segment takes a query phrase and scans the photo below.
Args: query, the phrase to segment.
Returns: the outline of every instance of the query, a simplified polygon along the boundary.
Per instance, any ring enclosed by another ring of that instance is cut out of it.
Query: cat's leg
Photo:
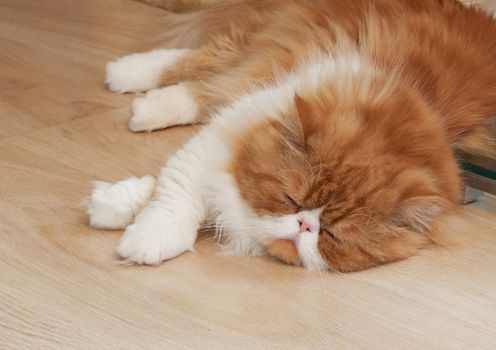
[[[196,80],[203,81],[208,80],[211,76],[224,73],[232,69],[240,64],[244,58],[243,48],[245,40],[244,36],[234,38],[223,35],[212,38],[210,42],[195,50],[191,50],[184,55],[172,65],[168,65],[161,73],[159,84],[161,86],[166,86],[183,81],[191,81]]]
[[[202,184],[206,174],[210,173],[213,162],[210,156],[212,147],[217,140],[209,135],[205,130],[189,141],[187,145],[173,156],[162,170],[156,187],[155,198],[137,215],[133,224],[127,227],[116,250],[120,256],[130,262],[141,264],[157,264],[192,249],[197,236],[197,231],[206,215],[206,206],[204,202],[204,189]]]
[[[220,73],[238,64],[242,57],[241,48],[244,41],[244,35],[233,36],[219,35],[203,46],[197,49],[158,49],[143,53],[130,54],[108,63],[106,69],[106,81],[111,91],[120,93],[129,92],[144,92],[156,88],[190,80],[201,80],[208,75]]]
[[[207,81],[187,81],[157,89],[150,90],[143,96],[139,96],[134,99],[132,107],[132,116],[129,122],[129,129],[135,132],[156,130],[179,125],[206,123],[220,107],[225,106],[234,100],[243,89],[247,83],[235,81],[230,74],[219,74],[213,76]]]
[[[211,113],[215,108],[229,100],[230,91],[229,86],[219,78],[238,65],[242,58],[240,49],[241,43],[224,37],[221,45],[218,38],[200,48],[187,52],[173,63],[168,65],[162,70],[160,79],[157,84],[164,87],[148,91],[147,95],[136,97],[133,103],[131,119],[129,125],[131,131],[150,131],[178,125],[201,123],[207,121]]]
[[[188,54],[192,50],[188,49],[158,49],[148,52],[131,54],[110,62],[106,65],[106,82],[111,91],[120,93],[131,92],[143,92],[160,86],[160,82],[163,71],[172,66],[181,58]]]

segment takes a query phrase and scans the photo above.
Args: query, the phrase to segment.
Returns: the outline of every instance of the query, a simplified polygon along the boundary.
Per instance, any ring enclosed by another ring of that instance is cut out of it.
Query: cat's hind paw
[[[161,74],[167,67],[172,65],[179,58],[189,51],[189,49],[159,49],[144,53],[137,53],[122,57],[114,61],[109,62],[106,67],[106,82],[111,91],[120,93],[131,92],[141,92],[158,87]]]
[[[132,109],[133,114],[129,122],[129,129],[134,132],[149,131],[166,128],[172,126],[193,123],[197,117],[198,107],[196,102],[184,84],[179,84],[148,91],[145,96],[136,97],[133,102]]]

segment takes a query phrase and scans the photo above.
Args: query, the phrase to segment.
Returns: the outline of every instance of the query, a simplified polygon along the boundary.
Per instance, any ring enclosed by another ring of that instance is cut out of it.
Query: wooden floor
[[[119,265],[113,251],[121,233],[90,230],[80,199],[89,194],[91,180],[100,179],[114,181],[133,175],[156,173],[166,157],[188,139],[192,129],[180,128],[149,134],[131,134],[126,127],[132,96],[110,94],[103,84],[105,62],[140,46],[162,19],[161,10],[127,0],[0,0],[0,349],[393,349],[496,349],[496,215],[470,209],[446,231],[458,240],[454,247],[429,251],[409,260],[359,273],[345,275],[312,273],[263,258],[236,258],[217,254],[214,240],[206,236],[197,244],[197,253],[187,253],[158,267],[128,267]]]

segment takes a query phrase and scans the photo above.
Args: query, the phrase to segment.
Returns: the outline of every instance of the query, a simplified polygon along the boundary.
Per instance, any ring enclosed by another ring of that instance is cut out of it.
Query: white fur
[[[362,74],[374,75],[373,67],[356,55],[348,55],[343,57],[327,57],[304,66],[274,87],[269,87],[241,97],[235,102],[219,111],[210,124],[205,127],[168,161],[159,178],[156,190],[156,198],[137,216],[134,224],[128,226],[117,249],[118,254],[129,261],[144,264],[155,264],[192,249],[201,223],[209,213],[214,214],[216,226],[226,238],[226,247],[229,251],[240,254],[260,254],[263,250],[263,243],[269,240],[280,238],[294,239],[301,259],[305,267],[312,270],[326,269],[326,264],[320,255],[317,246],[320,208],[281,217],[257,215],[241,198],[233,177],[226,169],[231,159],[232,140],[267,116],[279,118],[295,109],[293,101],[295,93],[305,96],[305,92],[316,88],[323,82],[335,79],[343,86],[350,83],[349,75]],[[311,232],[298,234],[298,219],[303,216],[316,228]]]
[[[158,87],[161,73],[168,67],[172,65],[181,57],[187,53],[190,49],[159,49],[148,52],[132,54],[108,63],[106,69],[106,81],[111,91],[120,93],[129,92],[141,92]]]
[[[212,138],[208,128],[191,140],[169,160],[161,173],[156,189],[156,199],[149,204],[136,218],[134,224],[128,226],[116,250],[119,255],[129,261],[141,264],[157,264],[164,260],[172,258],[187,250],[192,250],[200,224],[206,216],[206,208],[203,197],[202,182],[210,159],[215,158],[215,155],[210,155],[208,151],[219,147]]]
[[[155,186],[155,178],[151,176],[147,176],[140,178],[133,177],[113,184],[107,182],[99,181],[93,182],[94,189],[91,195],[87,211],[90,222],[90,226],[103,229],[118,229],[123,228],[130,223],[133,217],[142,207],[150,197]]]
[[[298,235],[295,241],[299,256],[304,266],[308,269],[312,271],[322,271],[327,269],[327,265],[321,256],[319,252],[317,247],[318,237],[319,232],[312,231],[314,232],[309,232]]]
[[[192,123],[195,121],[198,111],[198,106],[194,98],[192,97],[184,83],[148,91],[145,96],[135,98],[132,107],[133,115],[129,123],[130,130],[135,131],[149,131],[168,127],[176,125],[182,125]]]
[[[159,206],[156,207],[148,207],[139,214],[135,222],[131,225],[127,227],[121,239],[119,244],[116,248],[116,252],[122,257],[133,263],[152,265],[160,263],[161,261],[173,258],[187,250],[193,250],[198,227],[194,225],[190,225],[185,222],[169,216],[171,214],[166,210],[162,211]]]

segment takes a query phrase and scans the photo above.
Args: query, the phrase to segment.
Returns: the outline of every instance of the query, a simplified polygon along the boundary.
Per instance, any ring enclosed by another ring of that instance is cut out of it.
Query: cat
[[[168,24],[160,36],[164,48],[127,56],[107,64],[106,81],[111,92],[149,92],[134,99],[129,127],[135,133],[188,124],[205,124],[198,133],[167,161],[158,178],[132,178],[116,184],[96,183],[88,210],[92,227],[126,229],[115,251],[125,260],[139,264],[158,264],[193,248],[199,227],[206,220],[220,231],[228,250],[237,254],[269,254],[290,264],[301,265],[310,270],[349,272],[407,258],[436,241],[436,224],[457,211],[461,202],[461,182],[454,148],[476,148],[485,123],[496,111],[496,22],[477,7],[465,7],[454,0],[393,1],[389,0],[235,0],[220,2],[186,14],[170,14]]]

